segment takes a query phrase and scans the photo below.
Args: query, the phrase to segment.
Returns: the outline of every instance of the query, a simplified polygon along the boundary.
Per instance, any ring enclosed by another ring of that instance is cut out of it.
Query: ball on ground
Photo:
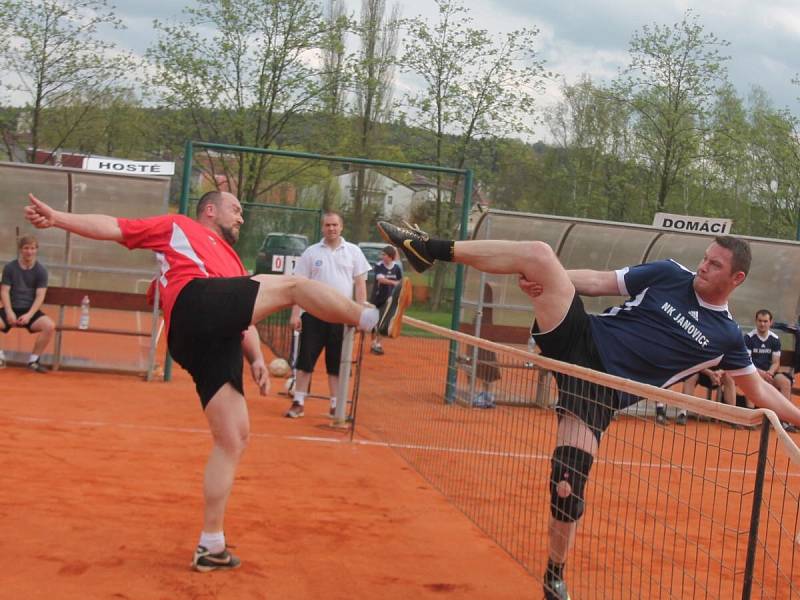
[[[279,358],[274,358],[269,364],[268,369],[271,375],[278,377],[286,377],[290,372],[290,367],[288,363],[285,359]]]

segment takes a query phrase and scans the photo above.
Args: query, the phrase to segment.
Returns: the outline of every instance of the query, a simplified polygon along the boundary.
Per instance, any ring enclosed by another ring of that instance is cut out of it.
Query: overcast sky
[[[741,95],[746,95],[754,84],[762,87],[778,108],[788,107],[795,114],[800,114],[800,88],[790,82],[800,70],[800,0],[697,0],[690,2],[679,0],[613,0],[609,2],[590,0],[464,0],[477,26],[500,33],[526,26],[537,27],[540,31],[540,55],[545,61],[547,69],[573,83],[585,72],[598,82],[608,81],[627,63],[629,42],[633,33],[648,24],[670,25],[679,21],[687,8],[691,8],[699,15],[704,30],[732,43],[727,49],[729,77]],[[140,54],[155,40],[152,19],[168,20],[179,15],[189,0],[117,0],[116,12],[129,29],[114,33],[114,40],[121,46]],[[429,0],[406,0],[400,4],[403,17],[418,16],[435,17],[434,3]],[[554,84],[542,100],[542,105],[552,101],[558,87]],[[360,0],[346,0],[351,11],[358,12]]]

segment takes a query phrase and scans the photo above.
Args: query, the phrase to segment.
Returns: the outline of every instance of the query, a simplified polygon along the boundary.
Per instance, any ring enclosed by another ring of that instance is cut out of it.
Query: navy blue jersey
[[[667,387],[704,368],[718,367],[724,369],[734,376],[755,372],[740,329],[730,314],[727,307],[708,304],[699,298],[693,288],[694,273],[672,260],[665,260],[622,269],[616,272],[620,294],[631,298],[621,306],[610,309],[601,315],[590,315],[593,338],[608,373],[660,387]]]
[[[388,285],[381,285],[378,279],[380,275],[388,280],[400,280],[403,276],[401,267],[398,262],[393,262],[388,268],[382,261],[378,261],[373,267],[375,274],[375,280],[372,294],[371,303],[379,307],[383,305],[391,294],[394,286]]]
[[[766,338],[762,339],[759,335],[756,329],[754,329],[744,336],[745,345],[751,356],[752,361],[756,368],[765,371],[769,370],[774,356],[779,357],[781,352],[781,343],[779,337],[771,331],[768,331]]]

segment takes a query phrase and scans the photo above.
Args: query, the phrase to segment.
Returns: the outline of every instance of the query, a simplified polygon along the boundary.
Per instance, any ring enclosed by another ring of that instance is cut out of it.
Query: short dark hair
[[[383,253],[387,255],[393,259],[395,259],[397,255],[397,252],[393,245],[386,245],[382,250]]]
[[[323,213],[322,218],[322,222],[326,218],[330,216],[334,216],[338,217],[339,222],[343,225],[344,224],[344,220],[341,214],[338,212],[332,210],[328,210]]]
[[[212,204],[218,207],[222,197],[222,192],[215,190],[207,192],[200,198],[196,207],[196,216],[200,216],[204,210],[207,205]]]
[[[38,249],[38,241],[36,237],[32,235],[28,234],[29,235],[24,235],[19,238],[17,242],[17,247],[19,251],[26,245],[33,245]]]
[[[715,241],[718,245],[731,251],[732,254],[731,267],[732,274],[740,271],[747,275],[751,267],[752,257],[750,245],[747,241],[733,236],[716,236]]]
[[[757,311],[755,315],[756,319],[761,315],[766,315],[769,317],[770,321],[772,321],[774,317],[770,310],[765,308],[762,308]]]

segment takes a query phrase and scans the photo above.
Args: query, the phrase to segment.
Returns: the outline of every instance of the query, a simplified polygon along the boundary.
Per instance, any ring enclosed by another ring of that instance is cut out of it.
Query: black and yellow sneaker
[[[241,565],[241,561],[235,556],[229,552],[227,548],[218,553],[212,553],[203,546],[198,545],[195,551],[191,566],[195,571],[204,572],[220,569],[233,569],[237,568]]]
[[[376,226],[384,240],[402,250],[412,267],[418,272],[423,272],[433,265],[434,260],[427,251],[426,244],[430,238],[428,234],[418,227],[404,223],[406,227],[400,227],[384,221],[379,221]]]
[[[383,336],[393,338],[399,337],[402,326],[402,317],[405,311],[412,302],[412,285],[409,277],[404,277],[400,284],[395,286],[390,296],[386,301],[381,308],[381,312],[377,327],[377,332]]]

